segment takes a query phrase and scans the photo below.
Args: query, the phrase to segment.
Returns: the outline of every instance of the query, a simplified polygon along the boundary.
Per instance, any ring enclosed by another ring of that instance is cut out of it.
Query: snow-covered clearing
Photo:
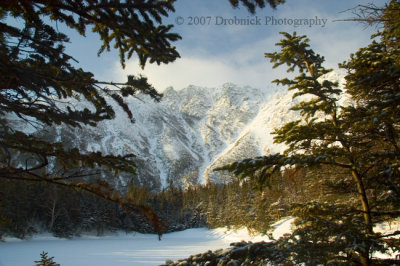
[[[268,240],[267,236],[251,236],[246,229],[243,229],[235,231],[222,228],[209,230],[201,228],[199,229],[192,229],[163,235],[162,240],[158,241],[158,236],[149,234],[129,234],[121,233],[102,237],[88,236],[84,236],[68,240],[56,238],[50,235],[42,235],[36,236],[29,240],[21,240],[13,238],[6,238],[4,242],[0,242],[0,266],[25,266],[33,265],[35,260],[39,260],[41,251],[47,251],[49,256],[54,256],[54,261],[63,266],[86,266],[90,265],[103,266],[117,266],[128,265],[132,266],[149,265],[159,265],[164,263],[168,259],[176,260],[187,257],[194,254],[222,248],[227,248],[231,242],[246,241],[257,241]],[[275,228],[274,237],[278,237],[288,231],[293,220],[288,218],[279,222]]]
[[[159,265],[165,263],[166,259],[176,260],[207,251],[228,248],[232,242],[238,242],[243,240],[255,242],[260,241],[268,241],[267,236],[250,235],[247,229],[229,230],[225,228],[212,229],[198,228],[163,235],[162,240],[158,241],[158,236],[150,234],[128,233],[130,234],[120,233],[101,237],[93,236],[86,236],[70,239],[60,239],[47,234],[38,235],[28,240],[23,240],[12,238],[6,238],[4,242],[0,242],[0,266],[25,266],[33,265],[35,260],[39,260],[41,251],[47,251],[49,256],[54,257],[54,261],[63,266],[124,266]],[[274,230],[272,236],[276,239],[291,231],[291,225],[295,218],[287,217],[273,225]],[[400,223],[396,221],[391,224],[384,223],[375,227],[376,231],[389,233],[400,229]],[[379,257],[395,257],[396,253],[391,256],[379,254]]]

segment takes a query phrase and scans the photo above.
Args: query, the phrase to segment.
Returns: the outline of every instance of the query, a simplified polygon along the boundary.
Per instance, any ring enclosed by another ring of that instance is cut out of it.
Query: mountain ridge
[[[140,94],[135,97],[130,97],[125,100],[133,112],[136,123],[133,124],[120,107],[113,101],[108,102],[116,111],[116,117],[112,120],[100,121],[96,127],[86,126],[79,128],[73,128],[62,125],[35,132],[44,138],[64,142],[67,148],[77,148],[81,151],[120,155],[131,153],[137,155],[136,162],[138,166],[136,177],[123,172],[113,184],[120,189],[126,186],[131,177],[137,185],[145,186],[156,192],[172,184],[183,188],[192,184],[212,182],[221,183],[233,178],[226,173],[212,171],[216,167],[245,158],[281,152],[285,146],[273,143],[272,129],[299,117],[298,113],[289,110],[293,102],[293,91],[287,91],[260,89],[249,87],[239,87],[229,82],[217,88],[204,88],[191,85],[179,91],[169,88],[164,92],[164,96],[159,103],[154,102],[148,95]],[[343,84],[345,74],[338,72],[330,72],[326,78]]]

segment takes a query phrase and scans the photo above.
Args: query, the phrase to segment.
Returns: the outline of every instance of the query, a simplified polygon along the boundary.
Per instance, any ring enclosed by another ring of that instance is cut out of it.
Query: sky
[[[350,11],[345,11],[358,5],[372,3],[380,6],[388,1],[355,0],[289,0],[283,5],[279,6],[274,10],[268,6],[252,15],[242,6],[236,9],[231,7],[228,0],[178,0],[175,5],[176,11],[165,18],[164,23],[174,25],[173,32],[179,33],[183,39],[173,43],[182,57],[167,65],[147,64],[144,70],[140,69],[137,58],[133,58],[128,61],[125,70],[120,66],[118,53],[114,51],[97,56],[100,43],[95,35],[89,34],[85,37],[70,32],[71,43],[67,47],[67,52],[73,56],[85,70],[93,72],[98,80],[125,81],[128,74],[136,75],[141,74],[148,77],[150,83],[160,92],[169,87],[179,90],[191,85],[206,87],[217,87],[229,82],[242,86],[249,86],[258,88],[273,89],[272,80],[286,75],[285,66],[272,70],[272,64],[264,57],[264,53],[278,51],[275,45],[281,38],[280,31],[291,33],[296,31],[298,35],[307,35],[312,49],[326,58],[326,67],[337,69],[339,64],[348,59],[350,54],[356,52],[358,48],[368,45],[371,41],[370,35],[377,30],[360,23],[339,20],[354,17]]]

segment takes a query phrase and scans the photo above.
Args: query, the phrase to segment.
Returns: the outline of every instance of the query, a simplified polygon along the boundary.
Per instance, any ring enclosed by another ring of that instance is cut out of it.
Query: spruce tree
[[[14,117],[37,128],[46,125],[64,125],[75,127],[86,125],[95,126],[99,121],[114,118],[115,113],[106,98],[114,99],[123,109],[128,117],[134,122],[133,114],[122,98],[134,95],[139,92],[148,94],[156,100],[160,100],[161,96],[147,81],[145,77],[128,76],[127,82],[123,83],[106,82],[95,79],[93,74],[75,66],[73,57],[65,53],[65,43],[69,41],[68,37],[54,28],[58,23],[62,23],[84,36],[88,28],[103,41],[98,54],[113,47],[119,51],[122,67],[133,54],[137,55],[143,68],[147,62],[160,64],[174,61],[179,55],[172,43],[180,38],[178,34],[170,32],[172,25],[162,25],[162,18],[168,16],[168,11],[174,11],[172,1],[55,1],[2,1],[0,8],[0,89],[1,114],[0,147],[0,177],[8,179],[51,183],[85,190],[108,199],[119,202],[123,206],[145,214],[151,218],[154,226],[158,227],[155,214],[143,206],[129,204],[112,189],[110,185],[101,180],[94,182],[82,182],[82,178],[96,175],[100,165],[117,175],[119,171],[135,173],[134,154],[117,156],[71,149],[67,150],[61,142],[50,142],[46,140],[16,129],[11,120]],[[51,171],[49,166],[56,163],[66,171]],[[82,102],[89,107],[76,108],[70,101]]]
[[[48,257],[48,253],[43,251],[40,255],[41,256],[41,260],[39,261],[35,261],[36,264],[33,266],[57,266],[61,265],[53,261],[54,257]]]
[[[341,66],[347,70],[345,90],[339,89],[336,84],[324,79],[323,75],[331,71],[323,67],[324,58],[310,49],[307,37],[295,34],[281,33],[285,37],[277,45],[281,48],[280,52],[269,53],[265,54],[275,66],[288,65],[288,72],[299,71],[299,75],[292,79],[287,78],[273,81],[295,91],[293,98],[299,98],[299,103],[293,106],[292,110],[299,112],[302,118],[284,125],[273,132],[276,143],[285,143],[288,147],[284,153],[264,156],[233,163],[216,170],[228,170],[243,178],[250,177],[265,185],[270,183],[274,173],[280,172],[283,167],[318,169],[330,169],[336,172],[335,176],[352,186],[357,191],[358,205],[313,201],[293,207],[293,215],[301,218],[297,220],[297,228],[290,237],[280,241],[280,245],[290,250],[296,262],[313,264],[320,263],[325,264],[335,262],[356,262],[366,266],[372,264],[372,254],[376,251],[387,251],[389,247],[399,251],[398,232],[385,236],[374,232],[373,226],[389,217],[399,217],[399,182],[399,100],[400,88],[399,33],[400,29],[399,18],[400,2],[392,0],[381,15],[381,21],[385,21],[383,29],[374,36],[375,40],[367,48],[362,48]],[[349,96],[352,104],[345,106],[340,106],[339,97],[344,94]],[[326,179],[331,178],[325,174]]]

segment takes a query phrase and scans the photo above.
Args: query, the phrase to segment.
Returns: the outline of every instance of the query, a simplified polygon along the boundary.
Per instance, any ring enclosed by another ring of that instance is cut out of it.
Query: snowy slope
[[[217,88],[204,88],[191,86],[179,91],[170,88],[165,91],[161,103],[156,103],[145,95],[141,95],[127,99],[128,104],[133,112],[136,122],[132,124],[128,117],[120,108],[114,104],[117,114],[114,120],[100,122],[97,128],[87,127],[80,129],[73,129],[63,126],[47,129],[39,133],[46,139],[63,140],[66,146],[77,147],[83,151],[98,151],[116,154],[132,153],[137,154],[138,174],[135,178],[137,184],[141,184],[156,190],[166,186],[171,182],[176,185],[185,186],[195,183],[203,183],[208,181],[223,182],[227,178],[231,178],[224,173],[211,171],[214,167],[240,159],[282,151],[285,147],[273,143],[272,130],[291,120],[298,118],[298,113],[288,110],[292,104],[292,92],[281,90],[274,93],[270,91],[248,87],[239,87],[233,84],[227,83]],[[343,83],[343,73],[331,72],[325,78]],[[122,174],[117,181],[115,186],[124,186],[132,176]]]
[[[277,128],[291,121],[299,119],[299,113],[290,110],[291,106],[306,98],[306,96],[300,97],[293,100],[294,91],[279,91],[270,96],[267,100],[260,104],[257,114],[241,131],[237,138],[220,153],[214,159],[207,168],[204,173],[204,179],[215,182],[227,178],[227,172],[215,172],[211,169],[236,161],[246,158],[271,154],[279,153],[285,150],[285,145],[274,143],[273,138],[272,131]],[[344,72],[335,71],[327,74],[320,78],[339,83],[339,87],[343,87],[345,82],[344,77]],[[340,101],[341,105],[349,104],[346,96],[341,96]]]

